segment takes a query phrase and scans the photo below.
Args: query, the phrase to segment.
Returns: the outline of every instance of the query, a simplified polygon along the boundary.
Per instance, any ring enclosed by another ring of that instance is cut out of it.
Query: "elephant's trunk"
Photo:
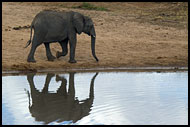
[[[91,48],[93,57],[97,60],[95,61],[99,61],[95,54],[95,39],[96,39],[95,35],[91,35]]]

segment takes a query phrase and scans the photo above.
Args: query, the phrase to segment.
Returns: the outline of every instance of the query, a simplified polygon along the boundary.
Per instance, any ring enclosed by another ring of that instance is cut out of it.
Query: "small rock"
[[[159,30],[161,28],[155,28],[155,30]]]
[[[161,59],[163,57],[157,57],[157,59]]]
[[[174,67],[174,69],[177,69],[175,70],[180,69],[178,67]]]

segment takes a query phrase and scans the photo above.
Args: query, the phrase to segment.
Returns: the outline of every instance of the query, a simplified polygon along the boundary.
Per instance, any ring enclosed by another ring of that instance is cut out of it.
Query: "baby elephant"
[[[70,58],[69,62],[72,63],[76,63],[75,56],[76,40],[77,42],[76,33],[80,34],[83,32],[91,36],[91,48],[93,57],[98,61],[98,59],[95,54],[95,42],[96,36],[95,29],[93,23],[93,21],[89,17],[81,15],[80,13],[71,11],[67,12],[61,12],[49,10],[44,10],[46,11],[42,11],[36,15],[31,24],[31,32],[30,39],[27,43],[26,47],[28,47],[32,41],[32,45],[27,61],[30,62],[35,62],[34,55],[36,49],[39,45],[43,43],[45,46],[46,50],[46,54],[49,61],[53,61],[55,58],[52,54],[50,50],[49,43],[55,42],[59,42],[62,48],[62,52],[57,52],[56,55],[57,59],[58,57],[67,55],[68,51],[68,43],[69,41],[70,49]],[[32,34],[32,28],[34,28],[34,35],[32,40],[31,42]]]

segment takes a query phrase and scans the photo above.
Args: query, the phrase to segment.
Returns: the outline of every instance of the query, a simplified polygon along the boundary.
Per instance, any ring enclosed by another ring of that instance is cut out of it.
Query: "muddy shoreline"
[[[14,70],[6,71],[2,71],[2,75],[4,76],[11,75],[23,75],[29,73],[36,73],[40,74],[49,73],[54,73],[58,74],[60,73],[77,72],[81,73],[86,72],[159,72],[157,73],[162,72],[175,72],[184,71],[188,71],[188,67],[124,67],[112,68],[106,67],[108,68],[90,68],[86,69],[82,68],[84,69],[79,68],[71,69],[47,69],[32,71],[12,71]]]

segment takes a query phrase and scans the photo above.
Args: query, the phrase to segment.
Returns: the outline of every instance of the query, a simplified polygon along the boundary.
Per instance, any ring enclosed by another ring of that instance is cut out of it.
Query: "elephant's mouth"
[[[89,32],[84,32],[89,36],[91,36],[95,38],[96,36],[93,34]]]

